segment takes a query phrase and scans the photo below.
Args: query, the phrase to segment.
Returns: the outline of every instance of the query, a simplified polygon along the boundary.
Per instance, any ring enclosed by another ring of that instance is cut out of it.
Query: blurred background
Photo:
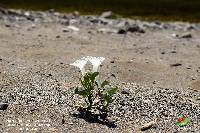
[[[136,17],[144,19],[150,19],[171,20],[194,21],[198,21],[199,23],[200,17],[200,0],[0,0],[0,6],[2,7],[19,9],[38,10],[42,10],[55,9],[56,11],[65,12],[79,11],[82,14],[98,14],[104,11],[112,11],[117,14],[124,17]]]

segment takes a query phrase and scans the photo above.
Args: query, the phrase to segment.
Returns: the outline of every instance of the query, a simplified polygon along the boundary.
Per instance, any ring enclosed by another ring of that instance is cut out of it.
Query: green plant
[[[100,112],[100,114],[104,114],[105,115],[101,118],[106,118],[107,116],[108,111],[108,107],[113,101],[113,96],[116,92],[117,91],[117,87],[112,87],[110,86],[108,81],[104,80],[106,81],[101,82],[99,79],[99,72],[97,72],[99,65],[103,62],[104,58],[102,57],[93,57],[89,56],[85,58],[80,59],[82,60],[77,60],[75,63],[71,64],[71,65],[79,67],[82,73],[82,76],[80,80],[81,84],[81,86],[76,88],[75,90],[75,94],[77,94],[83,97],[87,106],[85,110],[89,112],[93,109],[98,109]],[[92,71],[85,72],[84,66],[86,65],[87,61],[89,61],[92,63],[93,67]]]

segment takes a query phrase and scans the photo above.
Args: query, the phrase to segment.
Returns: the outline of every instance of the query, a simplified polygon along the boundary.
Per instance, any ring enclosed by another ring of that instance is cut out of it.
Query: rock
[[[30,15],[30,12],[27,11],[23,14],[27,17],[31,16]]]
[[[130,92],[128,88],[124,88],[121,92],[123,94],[129,94]]]
[[[65,28],[63,28],[62,31],[65,32],[69,32],[69,29]]]
[[[77,11],[75,11],[71,14],[75,17],[79,17],[80,15],[81,14]]]
[[[200,100],[200,96],[196,98],[198,99],[196,100]]]
[[[80,29],[74,26],[68,26],[67,28],[70,30],[77,32],[81,30]]]
[[[98,24],[96,23],[106,25],[108,24],[112,25],[114,23],[112,22],[114,21],[103,18],[93,18],[89,20],[91,21],[89,22],[93,23]]]
[[[111,63],[115,63],[115,61],[113,60],[111,61],[109,62]]]
[[[100,16],[102,18],[112,18],[113,16],[113,12],[111,11],[105,11],[107,12],[103,12]]]
[[[129,32],[133,32],[132,33],[134,32],[145,33],[145,31],[137,25],[135,24],[130,26],[127,28],[128,33]]]
[[[115,27],[120,28],[124,28],[130,25],[128,21],[119,21],[115,26]]]
[[[174,33],[170,35],[173,37],[177,37],[178,39],[179,35]]]
[[[116,78],[116,75],[115,74],[111,74],[112,77]]]
[[[58,35],[57,34],[56,38],[60,38],[62,36]]]
[[[6,110],[8,106],[8,104],[6,103],[0,103],[0,110]]]
[[[181,36],[179,37],[182,38],[188,38],[186,39],[192,38],[192,34],[188,33],[186,33]]]
[[[174,63],[176,64],[170,64],[171,68],[172,67],[182,66],[182,64],[178,63]]]
[[[9,27],[8,28],[12,26],[10,24],[6,24],[5,27]]]
[[[98,32],[105,33],[117,33],[119,32],[115,29],[105,28],[102,28],[98,29]]]
[[[128,32],[124,29],[119,29],[118,32],[118,34],[126,34]]]
[[[171,51],[171,53],[178,53],[175,51]]]
[[[55,9],[49,9],[48,12],[50,13],[54,13],[55,11]]]
[[[160,53],[164,55],[165,53],[166,52],[162,52]]]
[[[156,122],[152,121],[151,122],[144,124],[140,129],[141,131],[145,131],[151,128],[156,128]]]

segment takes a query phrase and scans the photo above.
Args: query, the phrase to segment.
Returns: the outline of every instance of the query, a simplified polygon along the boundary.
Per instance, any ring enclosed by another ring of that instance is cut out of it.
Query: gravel
[[[1,97],[0,101],[8,103],[9,105],[8,109],[2,112],[1,113],[1,131],[29,131],[33,130],[42,131],[55,131],[64,132],[66,131],[71,132],[75,131],[82,132],[82,131],[89,132],[123,132],[128,130],[133,131],[140,131],[145,124],[155,120],[157,126],[151,126],[154,128],[148,128],[144,131],[153,132],[198,132],[200,129],[199,122],[200,124],[200,110],[199,91],[187,89],[188,90],[178,89],[173,89],[146,87],[138,85],[134,83],[125,83],[113,82],[114,85],[118,84],[120,89],[114,97],[114,101],[110,107],[109,119],[117,126],[115,128],[106,123],[101,123],[97,121],[88,121],[81,118],[74,117],[73,114],[77,114],[76,105],[84,105],[83,99],[76,95],[74,95],[73,89],[59,82],[63,78],[62,75],[54,80],[55,73],[44,73],[39,72],[34,69],[28,69],[17,75],[16,69],[8,68],[10,75],[6,75],[2,81],[1,79]],[[182,128],[175,126],[176,118],[181,114],[191,119],[191,123]],[[50,68],[52,70],[58,69],[61,71],[66,71],[58,65],[49,64],[45,67],[47,72]],[[121,94],[125,89],[128,93]],[[27,128],[26,124],[30,124]]]

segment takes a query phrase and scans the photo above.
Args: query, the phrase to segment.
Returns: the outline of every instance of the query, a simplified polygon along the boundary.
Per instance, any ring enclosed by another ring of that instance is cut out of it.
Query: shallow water
[[[48,2],[45,0],[2,0],[4,1],[0,1],[0,6],[12,8],[18,8],[36,10],[45,10],[53,8],[54,9],[58,11],[66,12],[70,12],[76,10],[77,10],[84,14],[97,14],[103,11],[110,10],[114,11],[116,13],[125,17],[140,17],[150,19],[173,20],[199,21],[200,19],[200,1],[198,0],[48,0]]]

